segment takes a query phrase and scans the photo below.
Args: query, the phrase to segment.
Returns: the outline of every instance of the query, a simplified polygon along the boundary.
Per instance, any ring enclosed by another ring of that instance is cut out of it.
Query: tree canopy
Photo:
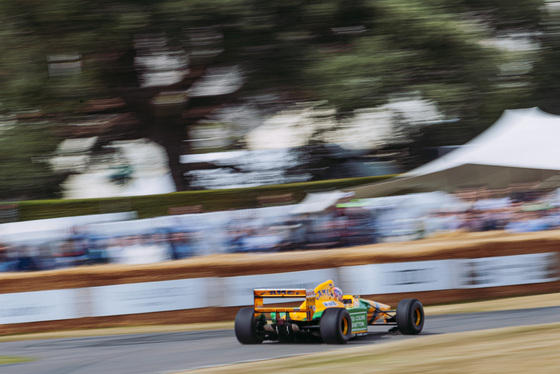
[[[183,171],[179,161],[186,128],[224,104],[259,92],[281,92],[287,100],[327,100],[342,116],[356,109],[376,107],[396,96],[414,93],[436,103],[445,116],[461,120],[440,130],[437,136],[459,143],[487,126],[505,109],[535,103],[546,86],[556,89],[556,26],[543,1],[415,0],[290,0],[274,2],[251,0],[102,0],[94,2],[82,0],[52,0],[47,2],[24,0],[0,0],[0,41],[3,48],[0,67],[0,105],[6,115],[37,109],[50,119],[34,127],[31,135],[25,127],[1,133],[2,153],[14,155],[0,160],[0,175],[10,174],[13,185],[49,175],[46,165],[40,173],[30,159],[52,151],[60,134],[53,131],[60,119],[92,113],[84,109],[91,100],[119,99],[124,103],[116,109],[106,108],[104,113],[132,114],[135,120],[129,135],[149,137],[166,147],[178,189],[188,188],[181,181]],[[210,67],[237,66],[243,72],[244,82],[233,94],[179,101],[180,110],[161,110],[162,95],[188,91],[203,78]],[[147,73],[163,73],[140,59],[143,53],[161,55],[176,62],[167,72],[181,77],[157,84],[146,84]],[[523,34],[545,46],[541,59],[540,51],[508,50],[492,42],[504,36]],[[7,180],[2,178],[0,189],[6,198],[13,196],[11,187],[1,187]],[[54,194],[57,188],[50,186],[47,194]],[[23,146],[12,148],[5,145],[16,143]],[[50,178],[48,183],[58,183],[57,178]]]

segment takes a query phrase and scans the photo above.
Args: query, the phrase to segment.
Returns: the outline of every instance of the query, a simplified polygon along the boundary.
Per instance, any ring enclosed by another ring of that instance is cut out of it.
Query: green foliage
[[[18,356],[0,356],[0,365],[14,364],[32,361],[37,360],[34,358]]]
[[[19,213],[19,219],[23,221],[37,219],[133,211],[137,212],[140,218],[146,218],[167,215],[170,207],[184,207],[201,205],[204,211],[215,211],[235,209],[245,209],[259,207],[258,197],[291,193],[295,202],[299,202],[305,197],[305,193],[347,188],[364,184],[379,182],[391,177],[391,175],[383,176],[346,179],[258,187],[243,189],[233,189],[179,192],[168,194],[145,196],[120,197],[100,199],[46,200],[22,201],[18,203]]]
[[[533,103],[551,113],[560,114],[560,102],[558,99],[560,96],[560,71],[558,68],[558,62],[560,59],[560,11],[556,4],[553,10],[549,11],[543,22],[543,31],[538,40],[542,45],[542,51],[534,69]]]
[[[341,52],[330,53],[327,58],[317,56],[307,70],[309,79],[307,83],[321,96],[328,96],[330,101],[347,110],[382,104],[395,94],[416,92],[438,103],[447,114],[458,115],[473,111],[473,101],[463,100],[467,97],[479,95],[497,73],[500,60],[496,58],[497,50],[480,46],[480,41],[491,36],[483,29],[475,27],[474,20],[468,21],[437,7],[414,1],[377,1],[371,5],[378,17],[368,30],[346,41],[346,49]],[[366,23],[358,20],[358,25]]]
[[[59,139],[53,134],[48,122],[40,122],[28,123],[24,122],[0,133],[0,199],[13,198],[25,199],[35,197],[51,197],[57,195],[59,181],[51,172],[47,164],[39,160],[39,156],[47,156],[52,153]]]
[[[6,47],[0,80],[4,85],[1,100],[5,102],[17,98],[35,105],[45,100],[50,104],[62,90],[103,91],[104,82],[97,77],[100,63],[88,57],[104,52],[122,53],[131,48],[133,33],[161,31],[183,43],[188,42],[184,30],[194,27],[219,25],[224,33],[225,57],[232,63],[244,62],[253,79],[248,86],[265,89],[275,85],[312,93],[314,97],[326,99],[346,110],[373,105],[387,100],[389,95],[433,84],[463,87],[454,90],[467,103],[466,97],[476,97],[492,89],[489,85],[498,72],[499,52],[481,46],[479,41],[494,35],[497,30],[509,27],[534,29],[540,21],[543,1],[501,1],[489,3],[476,0],[432,1],[403,0],[353,1],[327,0],[264,2],[253,0],[169,0],[157,1],[108,0],[97,2],[66,0],[53,0],[48,2],[1,2],[0,10],[6,19],[0,26],[0,39]],[[64,84],[47,78],[45,56],[55,53],[81,53],[84,57],[83,75],[79,81]],[[472,105],[446,107],[444,98],[437,97],[443,101],[444,109],[456,114],[473,111]],[[363,28],[358,32],[334,32],[338,28]],[[249,48],[266,47],[262,53],[246,53]]]
[[[97,97],[111,97],[134,91],[133,40],[135,34],[163,32],[173,46],[189,51],[188,30],[194,27],[218,27],[224,35],[219,47],[224,49],[216,64],[242,65],[248,78],[243,93],[270,91],[287,93],[287,97],[294,99],[328,100],[343,114],[353,110],[383,104],[396,95],[416,93],[435,102],[446,115],[463,119],[460,125],[468,133],[488,125],[505,109],[546,101],[552,107],[557,107],[558,83],[556,64],[558,54],[555,19],[543,18],[544,0],[500,0],[491,2],[478,0],[291,0],[266,2],[255,0],[104,0],[96,1],[74,0],[1,0],[0,42],[4,49],[0,61],[0,103],[8,110],[35,109],[62,116],[75,114],[84,100]],[[54,194],[55,190],[49,187],[39,191],[37,185],[50,186],[53,178],[43,167],[28,161],[51,148],[54,138],[42,130],[23,142],[21,147],[8,146],[27,136],[20,133],[3,133],[2,154],[12,153],[0,165],[0,176],[5,177],[0,192],[10,194],[22,183],[21,190]],[[536,70],[514,74],[502,74],[503,64],[515,62],[518,56],[489,46],[485,41],[505,31],[532,31],[540,29],[550,32],[542,37],[546,50]],[[60,76],[49,75],[48,56],[65,54],[81,56],[79,73]],[[455,139],[458,132],[455,124],[448,132]],[[26,170],[20,178],[13,176],[16,170]],[[534,83],[542,85],[542,90],[535,90]],[[141,102],[135,108],[144,108]],[[121,65],[125,59],[129,65]]]

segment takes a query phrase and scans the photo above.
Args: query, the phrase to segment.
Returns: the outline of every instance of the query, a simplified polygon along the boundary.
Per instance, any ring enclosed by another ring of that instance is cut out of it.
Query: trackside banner
[[[397,263],[375,264],[339,268],[339,274],[342,281],[340,285],[344,292],[351,293],[357,295],[386,294],[391,293],[414,292],[442,290],[456,288],[457,281],[455,275],[454,269],[456,260],[442,260],[438,261],[428,261]]]
[[[537,254],[532,254],[511,256],[507,256],[462,260],[458,262],[456,271],[458,283],[458,288],[472,288],[493,287],[550,282],[558,280],[558,271],[560,262],[558,253],[541,253]]]
[[[67,289],[65,290],[53,290],[17,293],[5,294],[0,294],[0,324],[7,324],[69,319],[80,317],[77,312],[76,303],[77,297],[75,289]]]
[[[106,316],[156,312],[207,307],[220,305],[216,299],[218,287],[217,278],[196,278],[190,279],[167,281],[138,283],[108,286],[95,287],[91,289],[92,316]]]

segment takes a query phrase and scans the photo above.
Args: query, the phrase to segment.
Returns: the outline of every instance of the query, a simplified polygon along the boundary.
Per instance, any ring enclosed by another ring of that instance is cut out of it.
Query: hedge
[[[150,218],[169,214],[169,208],[198,206],[203,212],[237,209],[246,209],[264,206],[257,198],[290,194],[294,203],[299,202],[305,197],[306,193],[348,188],[370,183],[375,183],[393,177],[393,175],[329,180],[323,181],[262,186],[250,188],[242,188],[215,190],[189,191],[155,195],[86,199],[50,200],[34,200],[17,202],[18,216],[18,221],[97,214],[136,211],[139,218]]]

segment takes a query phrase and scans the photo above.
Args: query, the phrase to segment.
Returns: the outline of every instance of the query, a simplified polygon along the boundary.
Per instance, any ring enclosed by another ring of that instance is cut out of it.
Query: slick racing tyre
[[[320,320],[320,331],[321,337],[326,344],[346,344],[352,335],[351,331],[352,327],[351,318],[349,312],[344,308],[326,308],[324,311]]]
[[[240,343],[245,344],[259,344],[263,342],[264,338],[257,330],[257,326],[254,313],[254,309],[250,307],[246,307],[239,310],[236,316],[234,326],[235,333],[236,337]]]
[[[398,330],[403,334],[411,335],[418,334],[422,331],[425,317],[423,307],[419,300],[415,299],[403,299],[398,304],[396,312],[396,319]]]

